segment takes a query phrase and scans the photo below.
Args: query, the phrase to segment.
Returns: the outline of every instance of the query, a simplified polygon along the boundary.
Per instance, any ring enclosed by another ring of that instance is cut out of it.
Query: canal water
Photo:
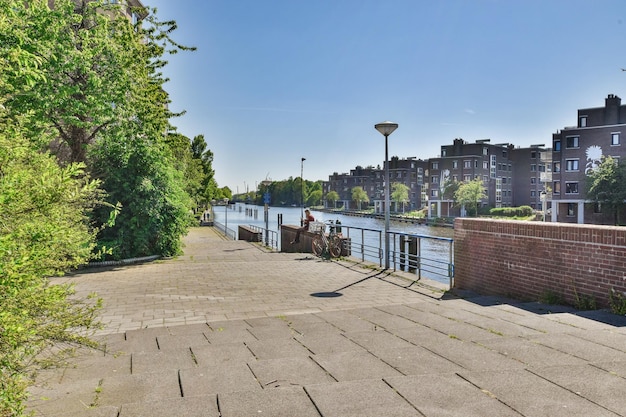
[[[238,203],[225,206],[214,206],[215,221],[224,224],[227,215],[228,229],[237,230],[238,225],[252,225],[265,228],[264,208],[260,206]],[[310,210],[316,221],[340,221],[342,225],[361,228],[380,230],[384,230],[384,220],[366,217],[358,217]],[[436,227],[390,220],[390,231],[394,232],[407,233],[425,236],[452,238],[454,233],[451,227]],[[301,207],[269,207],[268,230],[279,232],[278,217],[282,214],[282,224],[289,225],[300,225],[300,220],[303,216]]]
[[[223,206],[214,206],[214,221],[223,225],[227,223],[227,228],[236,231],[239,225],[251,225],[265,229],[264,207],[240,203]],[[315,220],[323,222],[331,220],[340,222],[343,226],[384,231],[384,220],[374,218],[349,216],[336,213],[330,213],[310,210]],[[451,239],[453,235],[453,229],[448,227],[436,227],[390,220],[390,232],[404,233],[421,236],[438,237]],[[302,209],[298,207],[269,207],[268,212],[268,230],[276,232],[280,237],[280,224],[291,225],[299,225],[302,217]],[[446,263],[450,261],[450,245],[447,240],[423,239],[421,244],[422,256],[439,262]],[[379,247],[380,243],[374,235],[370,234],[365,240],[366,245]],[[351,232],[352,245],[359,244],[360,234]],[[444,283],[450,283],[447,277],[436,277],[431,278]],[[379,262],[375,259],[366,256],[368,261]],[[279,223],[279,218],[282,218],[282,223]]]

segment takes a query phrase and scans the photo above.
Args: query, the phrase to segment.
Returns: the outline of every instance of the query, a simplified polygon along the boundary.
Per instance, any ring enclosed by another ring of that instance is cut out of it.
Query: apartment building
[[[340,174],[336,172],[329,176],[329,180],[323,183],[323,192],[325,197],[329,191],[335,191],[339,196],[339,200],[334,206],[325,199],[324,202],[325,206],[330,208],[343,207],[350,209],[358,209],[357,203],[352,200],[352,189],[358,186],[362,188],[368,196],[370,205],[374,206],[375,212],[384,213],[385,181],[385,165],[383,168],[370,166],[364,168],[359,166],[347,173]],[[409,191],[408,200],[404,205],[397,205],[391,200],[391,211],[395,212],[416,210],[422,206],[422,189],[424,182],[423,174],[426,162],[415,158],[408,158],[404,159],[394,156],[389,161],[390,184],[401,183],[408,187]]]
[[[465,215],[460,207],[455,207],[452,190],[447,187],[450,183],[469,181],[481,179],[485,187],[487,196],[481,203],[481,207],[503,207],[512,206],[513,196],[512,184],[513,170],[511,155],[514,146],[507,144],[491,144],[489,139],[476,140],[473,144],[457,137],[451,145],[445,145],[441,147],[441,156],[428,160],[427,183],[428,211],[429,217],[454,216]]]
[[[600,162],[603,156],[611,156],[618,160],[626,155],[621,139],[626,133],[626,105],[621,105],[621,98],[613,94],[609,94],[605,100],[604,107],[578,109],[577,125],[573,127],[566,127],[553,135],[552,152],[552,206],[551,221],[574,223],[612,224],[613,220],[609,213],[603,213],[601,206],[586,201],[585,189],[587,177]]]
[[[544,144],[539,145],[532,145],[527,148],[517,148],[511,149],[510,154],[512,165],[512,188],[513,198],[512,203],[513,207],[528,206],[536,210],[545,211],[549,209],[549,202],[552,184],[552,155],[551,148],[545,148]]]

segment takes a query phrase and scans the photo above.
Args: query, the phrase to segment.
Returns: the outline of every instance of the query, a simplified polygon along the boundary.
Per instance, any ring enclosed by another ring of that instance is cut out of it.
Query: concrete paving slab
[[[257,359],[271,359],[291,357],[301,357],[310,355],[312,353],[294,339],[279,339],[277,340],[267,340],[246,342],[246,345]]]
[[[65,414],[65,417],[119,417],[119,411],[120,411],[118,407],[107,406],[103,407],[91,408],[85,409],[79,412],[73,412]]]
[[[598,330],[586,330],[577,329],[567,332],[577,338],[589,341],[621,351],[620,352],[626,353],[626,333],[620,333],[618,329]]]
[[[415,376],[385,378],[386,382],[417,409],[423,416],[430,417],[483,417],[487,416],[510,417],[517,417],[521,415],[500,402],[456,374],[449,373],[447,374],[435,374]]]
[[[253,342],[258,340],[249,330],[249,328],[240,326],[232,327],[223,327],[213,327],[213,330],[205,333],[206,338],[208,339],[210,344],[224,344],[222,343],[230,344],[234,341],[247,342]]]
[[[133,402],[153,402],[168,398],[178,398],[182,396],[178,378],[178,372],[173,370],[157,371],[153,370],[153,372],[132,375],[107,378],[102,379],[96,402],[98,404],[104,406],[113,406]]]
[[[415,327],[416,323],[404,317],[387,312],[382,309],[372,308],[368,308],[366,309],[360,309],[352,310],[351,313],[362,319],[370,322],[374,324],[378,327],[381,327],[389,330],[393,329],[409,327],[410,328]]]
[[[209,341],[203,332],[197,333],[190,333],[174,335],[167,335],[157,336],[157,344],[160,351],[179,350],[209,345]]]
[[[204,323],[193,324],[172,326],[168,326],[168,331],[170,335],[174,336],[203,333],[211,330],[211,329],[208,323],[204,322]]]
[[[315,354],[325,354],[352,351],[365,351],[365,349],[349,339],[339,332],[313,332],[295,337],[295,339],[309,350]]]
[[[179,417],[220,417],[220,413],[217,406],[217,400],[216,396],[205,396],[201,397],[171,398],[149,402],[128,403],[121,406],[119,417],[152,417],[156,416]]]
[[[375,356],[368,352],[338,352],[340,353],[316,355],[311,358],[317,363],[337,381],[351,381],[402,375],[398,370],[385,363]]]
[[[609,330],[614,328],[616,326],[599,321],[591,320],[585,317],[583,317],[577,314],[567,313],[558,313],[546,316],[546,318],[556,321],[560,323],[567,324],[574,327],[583,329],[588,330]]]
[[[260,360],[255,362],[250,362],[248,365],[264,389],[271,388],[298,386],[313,384],[336,382],[328,373],[309,357],[298,357],[296,358],[287,358]]]
[[[135,337],[130,340],[115,340],[108,342],[106,346],[107,352],[114,354],[114,355],[127,354],[131,352],[158,352],[158,344],[155,335],[150,335],[144,338]]]
[[[494,339],[480,341],[482,345],[497,352],[509,358],[523,363],[526,367],[537,368],[554,365],[567,366],[577,366],[586,363],[583,359],[538,343],[518,338],[492,338]]]
[[[201,346],[191,347],[192,354],[199,367],[206,367],[215,366],[226,363],[245,363],[256,360],[250,350],[241,342],[227,344],[226,343],[214,345]]]
[[[319,417],[320,415],[308,396],[302,388],[292,387],[294,388],[279,388],[268,391],[245,392],[220,394],[219,399],[221,413],[221,417],[265,416],[280,417]]]
[[[618,415],[626,413],[626,380],[621,377],[589,365],[580,365],[582,366],[560,367],[552,367],[537,369],[533,369],[532,372],[604,408],[613,412]]]
[[[531,338],[533,341],[573,356],[584,359],[591,362],[610,361],[618,360],[624,357],[624,351],[605,346],[595,342],[579,338],[569,334],[545,334]],[[626,344],[621,348],[626,350]]]
[[[412,328],[404,328],[388,330],[388,331],[397,337],[405,340],[410,343],[417,346],[422,346],[423,343],[435,343],[439,339],[448,339],[451,337],[455,337],[447,334],[441,329],[437,328],[437,329],[427,327],[419,325]]]
[[[525,370],[514,371],[478,372],[468,374],[464,373],[460,375],[482,390],[486,391],[505,404],[525,416],[568,417],[586,417],[590,416],[599,417],[616,417],[615,413],[605,409],[574,393]]]
[[[398,337],[388,331],[381,329],[381,330],[361,332],[346,332],[344,337],[346,337],[358,345],[371,352],[375,353],[387,350],[387,349],[411,347],[414,346],[405,340]]]
[[[154,353],[149,353],[141,352],[132,354],[131,363],[132,375],[152,372],[156,369],[161,370],[171,370],[176,371],[180,369],[188,369],[198,367],[195,361],[191,351],[188,347],[182,350],[162,351]]]
[[[415,346],[414,347],[389,349],[377,353],[377,357],[400,372],[404,375],[418,375],[459,372],[464,369],[460,365],[456,364],[421,347]]]
[[[96,393],[102,383],[102,379],[96,377],[91,379],[85,379],[74,381],[63,381],[63,383],[48,383],[44,384],[40,383],[29,388],[29,408],[39,416],[63,416],[67,414],[74,413],[80,414],[85,412],[96,404],[97,397]]]
[[[40,381],[45,381],[57,383],[62,383],[66,381],[92,380],[95,374],[102,378],[123,375],[131,375],[131,364],[130,355],[105,355],[100,351],[90,351],[94,354],[85,353],[86,349],[81,349],[78,355],[65,361],[63,366],[42,371]]]
[[[261,384],[255,379],[254,375],[246,364],[238,363],[230,364],[191,369],[184,369],[180,371],[180,383],[182,388],[183,396],[187,397],[194,396],[202,396],[225,393],[242,391],[251,392],[261,389]]]
[[[523,363],[499,353],[488,348],[474,343],[447,337],[442,337],[434,339],[424,340],[421,345],[436,354],[469,370],[475,371],[488,370],[502,370],[519,369],[523,368]]]
[[[325,321],[318,322],[313,322],[309,323],[295,322],[291,323],[290,326],[292,328],[301,335],[297,337],[305,336],[321,334],[336,334],[343,333],[343,331],[337,327]]]
[[[325,312],[317,313],[316,316],[321,318],[343,331],[369,331],[375,328],[373,324],[365,320],[363,320],[352,314],[346,311],[333,311],[331,312]]]
[[[254,327],[248,330],[253,336],[259,340],[271,340],[284,338],[285,339],[290,339],[300,334],[293,328],[289,327],[287,323],[283,323],[279,326],[275,325],[270,326]]]
[[[383,416],[406,417],[424,417],[392,388],[380,379],[351,381],[309,386],[305,388],[323,417],[378,417]]]
[[[605,371],[609,372],[626,379],[626,360],[622,360],[620,361],[606,362],[602,362],[594,363],[593,365]]]

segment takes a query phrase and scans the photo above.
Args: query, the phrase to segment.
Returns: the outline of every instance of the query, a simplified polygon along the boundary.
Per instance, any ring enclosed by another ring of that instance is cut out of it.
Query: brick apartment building
[[[603,213],[601,207],[586,200],[585,190],[586,186],[586,179],[590,172],[600,163],[602,156],[611,156],[618,160],[626,154],[621,142],[622,133],[626,133],[626,105],[621,105],[621,97],[611,94],[606,97],[604,107],[578,109],[577,126],[573,127],[566,127],[553,135],[552,152],[553,173],[552,184],[552,207],[551,220],[560,222],[577,223],[612,224],[613,219],[609,213]]]
[[[339,199],[334,206],[324,198],[325,207],[333,208],[340,207],[351,209],[358,209],[356,202],[352,201],[352,188],[359,186],[365,191],[375,212],[384,213],[384,198],[385,172],[384,168],[370,166],[364,167],[358,166],[349,173],[335,173],[329,176],[329,181],[323,182],[323,193],[325,197],[330,190],[338,193]],[[413,158],[401,159],[394,155],[389,162],[390,184],[401,183],[408,187],[408,200],[403,207],[391,201],[391,211],[397,212],[404,210],[409,211],[418,209],[422,207],[422,190],[424,182],[424,173],[426,162]]]

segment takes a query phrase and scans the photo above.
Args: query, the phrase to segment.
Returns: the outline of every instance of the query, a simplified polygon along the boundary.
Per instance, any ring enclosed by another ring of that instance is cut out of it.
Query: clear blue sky
[[[172,36],[182,44],[198,47],[197,51],[172,55],[164,72],[172,80],[165,86],[171,97],[173,111],[187,110],[186,115],[173,121],[181,133],[191,138],[202,133],[213,152],[217,183],[242,193],[266,178],[277,180],[300,176],[301,160],[304,156],[304,179],[325,181],[332,172],[347,172],[356,166],[383,165],[384,139],[373,126],[388,119],[400,126],[388,139],[390,156],[426,158],[439,156],[440,148],[459,137],[471,142],[489,137],[492,143],[512,143],[520,147],[543,143],[550,147],[553,132],[576,123],[576,109],[603,106],[607,94],[626,96],[626,30],[626,0],[168,0],[142,0],[146,6],[157,7],[160,20],[176,20],[180,28]]]

